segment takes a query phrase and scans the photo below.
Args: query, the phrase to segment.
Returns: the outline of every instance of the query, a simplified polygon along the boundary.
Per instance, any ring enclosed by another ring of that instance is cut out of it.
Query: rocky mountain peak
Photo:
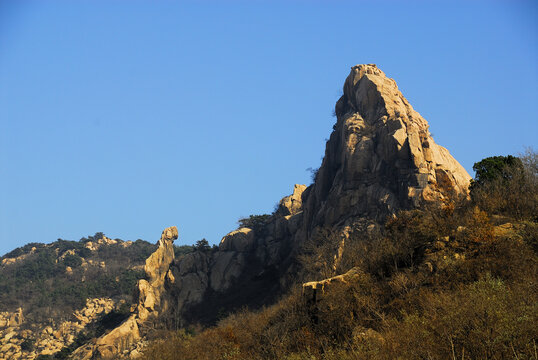
[[[311,186],[295,185],[291,195],[283,198],[273,214],[257,216],[249,223],[223,237],[218,250],[199,250],[174,259],[173,241],[178,237],[177,228],[173,227],[164,230],[158,244],[158,249],[147,259],[145,267],[146,278],[138,281],[138,297],[131,316],[120,326],[98,341],[97,352],[123,351],[124,345],[136,342],[143,335],[146,324],[161,317],[174,320],[176,326],[215,321],[221,309],[229,311],[245,306],[262,306],[277,298],[293,281],[298,269],[297,262],[302,246],[326,230],[346,237],[350,230],[369,231],[382,224],[400,210],[418,207],[424,202],[441,200],[453,194],[467,196],[470,177],[465,170],[446,149],[436,144],[428,130],[428,123],[412,107],[399,90],[394,80],[387,77],[375,64],[353,66],[344,83],[344,91],[335,108],[337,120],[326,146],[325,156]],[[329,279],[336,282],[346,280],[345,276]],[[311,287],[317,290],[317,283]]]
[[[344,84],[342,97],[338,101],[335,108],[337,121],[326,147],[325,155],[306,207],[308,224],[336,225],[356,216],[382,221],[389,215],[399,210],[418,206],[423,201],[440,200],[450,194],[467,194],[470,177],[466,171],[450,154],[448,150],[436,144],[428,130],[428,123],[409,103],[399,90],[395,81],[387,77],[375,64],[353,66]]]
[[[399,117],[419,123],[427,128],[427,123],[419,114],[415,112],[411,106],[399,90],[396,82],[392,79],[387,77],[384,72],[377,68],[378,67],[374,64],[352,66],[351,71],[344,84],[344,89],[343,102],[336,104],[342,106],[337,109],[341,114],[342,110],[358,113],[370,124],[376,121],[387,121],[383,116],[394,119]]]

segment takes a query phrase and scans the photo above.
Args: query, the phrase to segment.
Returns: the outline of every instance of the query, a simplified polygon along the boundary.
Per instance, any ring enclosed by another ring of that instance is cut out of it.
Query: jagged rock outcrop
[[[427,201],[438,201],[455,194],[467,195],[470,176],[446,149],[436,144],[429,133],[427,122],[412,107],[400,92],[394,80],[387,78],[384,73],[373,64],[353,66],[344,84],[344,93],[335,106],[337,120],[327,145],[324,159],[312,186],[295,185],[293,194],[281,200],[277,209],[261,229],[242,228],[231,232],[222,239],[218,252],[209,254],[191,254],[180,260],[172,270],[175,284],[171,284],[178,307],[187,309],[198,304],[212,304],[211,306],[224,306],[227,293],[235,299],[246,288],[259,286],[258,292],[268,294],[286,283],[286,274],[293,265],[297,250],[305,240],[316,235],[324,227],[342,233],[344,238],[353,228],[370,232],[399,210],[414,208]],[[222,302],[215,304],[207,300],[216,298]]]
[[[119,244],[124,247],[128,247],[128,246],[132,245],[132,241],[123,241],[119,240],[111,239],[107,237],[103,234],[99,234],[102,236],[93,240],[95,241],[88,241],[85,243],[85,247],[90,250],[93,251],[97,251],[100,247],[110,245]]]
[[[464,168],[445,149],[435,143],[429,132],[427,122],[412,107],[400,92],[394,80],[386,77],[384,73],[373,64],[354,66],[344,85],[344,93],[335,106],[337,121],[327,145],[324,159],[307,199],[305,207],[305,219],[308,227],[341,225],[358,217],[368,218],[379,222],[398,210],[415,207],[425,200],[439,200],[452,193],[467,194],[470,177]]]
[[[29,253],[13,258],[6,258],[2,259],[1,264],[3,266],[5,266],[15,264],[20,261],[25,259],[26,258],[30,255],[34,253],[36,249],[35,247],[32,247],[31,251]]]
[[[151,314],[157,316],[159,308],[161,304],[161,294],[165,291],[164,287],[165,277],[169,270],[170,265],[174,259],[174,252],[173,243],[178,237],[178,229],[174,226],[164,230],[158,243],[158,249],[147,259],[144,269],[148,280],[143,279],[138,281],[138,318],[142,321],[146,320]]]
[[[441,200],[450,195],[467,195],[470,176],[448,151],[434,142],[428,130],[428,124],[411,106],[400,92],[394,80],[388,78],[373,64],[353,66],[344,84],[344,93],[335,106],[337,121],[326,147],[325,156],[312,186],[295,185],[292,194],[282,199],[274,213],[259,223],[235,230],[223,237],[217,250],[196,251],[173,261],[173,250],[170,239],[177,237],[177,230],[163,233],[158,249],[148,260],[145,267],[149,279],[138,282],[139,298],[134,324],[140,325],[152,315],[165,315],[176,320],[175,326],[182,326],[190,322],[211,322],[223,312],[246,305],[254,306],[269,303],[290,283],[300,249],[307,239],[314,237],[326,228],[342,235],[341,247],[345,246],[346,235],[355,230],[371,232],[399,210],[418,207],[424,202]],[[316,283],[305,284],[305,291],[314,293],[332,283],[361,275],[354,271]],[[334,254],[337,261],[340,254]]]
[[[284,216],[289,216],[294,215],[302,211],[302,193],[306,190],[307,186],[305,185],[295,184],[292,194],[280,200],[279,206],[276,212]]]
[[[265,298],[264,293],[257,290],[261,285],[267,288],[263,291],[271,292],[280,286],[278,279],[277,269],[282,266],[282,259],[290,255],[292,247],[292,238],[297,234],[301,234],[302,208],[302,194],[308,188],[304,185],[295,185],[292,194],[282,199],[275,213],[267,219],[264,225],[256,229],[245,227],[235,230],[224,236],[221,241],[217,252],[196,252],[185,256],[172,266],[167,286],[171,293],[170,303],[175,305],[175,311],[186,309],[195,305],[204,303],[208,298],[212,298],[211,303],[215,300],[233,303],[239,306],[244,303],[244,296],[251,300],[255,297]],[[227,297],[214,296],[210,294],[223,294],[227,292],[232,295]],[[258,293],[243,296],[247,290]],[[220,309],[208,303],[207,309]],[[266,287],[269,280],[271,285]]]
[[[146,260],[145,267],[146,279],[139,280],[137,284],[137,303],[133,306],[131,315],[116,328],[91,342],[77,349],[69,358],[86,360],[93,359],[110,359],[117,358],[124,353],[128,354],[137,349],[137,342],[141,339],[140,328],[151,318],[156,318],[162,312],[166,310],[167,303],[162,301],[165,290],[165,280],[169,272],[170,266],[174,259],[174,252],[173,243],[178,237],[177,227],[173,226],[164,230],[158,243],[158,247]]]

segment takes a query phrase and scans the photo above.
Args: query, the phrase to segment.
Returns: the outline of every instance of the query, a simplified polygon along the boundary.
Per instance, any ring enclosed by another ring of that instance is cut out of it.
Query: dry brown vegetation
[[[331,285],[315,303],[306,300],[299,285],[275,305],[256,311],[245,310],[227,317],[213,327],[196,331],[166,332],[162,338],[153,341],[143,356],[147,359],[296,359],[537,359],[538,319],[538,262],[537,251],[538,225],[536,221],[536,173],[526,172],[527,180],[515,176],[514,181],[528,181],[524,185],[508,184],[511,193],[508,199],[505,190],[483,192],[471,202],[462,200],[447,201],[439,206],[399,213],[397,217],[388,221],[383,231],[376,233],[352,232],[346,240],[343,252],[336,268],[330,263],[343,238],[328,231],[321,232],[325,241],[316,241],[306,247],[304,256],[305,274],[316,280],[355,268],[360,275],[351,282]],[[516,202],[525,196],[522,206]]]

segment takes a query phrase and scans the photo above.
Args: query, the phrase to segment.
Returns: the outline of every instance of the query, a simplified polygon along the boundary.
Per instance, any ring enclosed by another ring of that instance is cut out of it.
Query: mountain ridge
[[[436,145],[428,131],[428,124],[410,105],[398,89],[394,80],[388,78],[373,64],[353,66],[344,84],[344,93],[335,106],[337,121],[326,147],[325,156],[311,186],[295,185],[293,194],[281,200],[275,213],[254,223],[245,222],[244,226],[223,237],[218,252],[193,252],[171,263],[162,292],[161,308],[139,306],[139,312],[147,313],[146,319],[163,317],[175,320],[176,326],[183,327],[198,321],[214,322],[221,310],[229,311],[244,306],[259,306],[271,303],[290,286],[294,274],[297,270],[297,258],[308,239],[318,236],[324,228],[330,228],[347,239],[352,231],[373,231],[381,228],[384,221],[398,211],[415,208],[426,202],[439,202],[450,196],[467,196],[470,177],[446,149]]]
[[[145,261],[145,279],[138,280],[136,295],[128,317],[122,324],[78,348],[70,356],[80,359],[107,358],[123,354],[140,355],[142,340],[156,323],[165,328],[181,328],[196,323],[213,324],[222,312],[228,313],[244,306],[255,308],[273,303],[291,287],[300,269],[299,258],[310,240],[322,238],[327,229],[342,239],[341,249],[352,233],[372,233],[383,230],[384,223],[399,211],[414,209],[429,203],[438,203],[452,196],[467,197],[470,176],[448,151],[434,142],[425,119],[413,109],[399,90],[394,80],[389,78],[374,64],[354,65],[344,83],[342,96],[335,105],[336,123],[326,145],[325,156],[311,186],[295,185],[292,194],[281,199],[274,214],[243,219],[241,227],[224,236],[217,250],[202,249],[174,258],[172,243],[179,235],[175,227],[165,229],[154,253]],[[338,248],[335,254],[335,261],[342,250]]]

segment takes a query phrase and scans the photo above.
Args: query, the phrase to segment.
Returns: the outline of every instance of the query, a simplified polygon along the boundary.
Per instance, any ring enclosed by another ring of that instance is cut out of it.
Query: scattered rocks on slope
[[[4,312],[0,313],[0,359],[23,359],[27,360],[34,359],[39,355],[51,355],[59,351],[64,347],[72,343],[79,332],[88,324],[96,320],[98,316],[109,313],[115,307],[115,303],[111,299],[103,298],[96,298],[92,299],[88,299],[84,308],[73,313],[73,321],[69,320],[56,324],[52,320],[50,325],[40,329],[39,324],[29,324],[29,329],[23,329],[24,319],[21,308],[14,313],[10,313]],[[29,340],[33,343],[32,350],[25,349],[22,344]]]

